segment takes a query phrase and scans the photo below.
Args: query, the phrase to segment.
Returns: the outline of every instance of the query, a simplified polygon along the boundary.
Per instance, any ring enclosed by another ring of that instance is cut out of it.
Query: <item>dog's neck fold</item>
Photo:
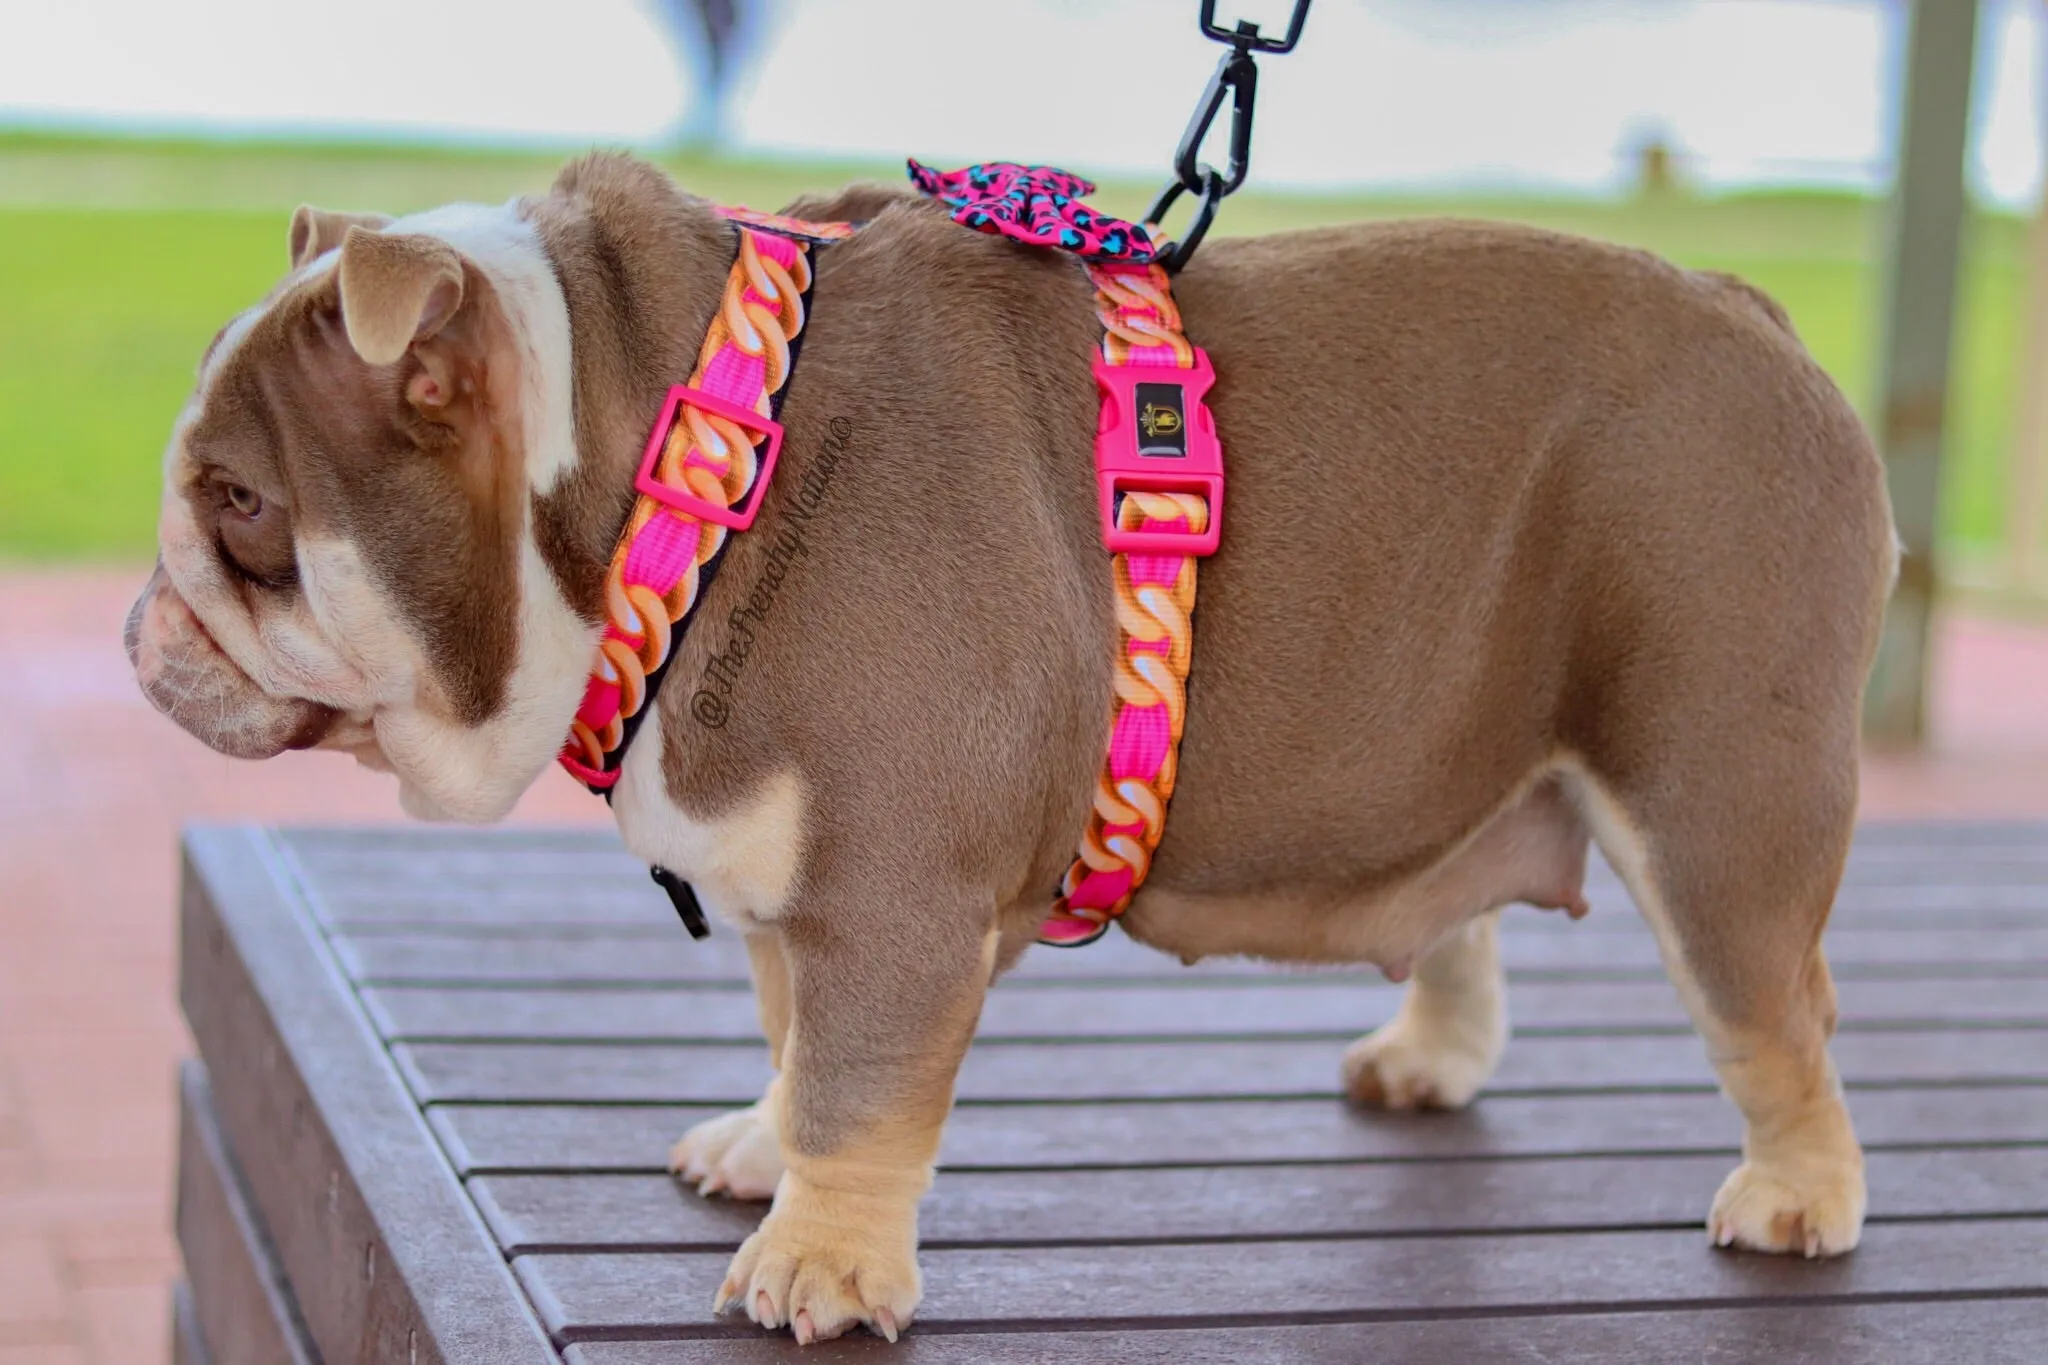
[[[530,213],[561,285],[570,319],[576,465],[534,505],[535,538],[567,601],[586,621],[600,621],[605,573],[632,508],[637,463],[669,386],[686,381],[720,299],[734,251],[734,230],[710,203],[683,193],[651,167],[617,160],[590,159],[568,167],[547,197],[532,202]]]

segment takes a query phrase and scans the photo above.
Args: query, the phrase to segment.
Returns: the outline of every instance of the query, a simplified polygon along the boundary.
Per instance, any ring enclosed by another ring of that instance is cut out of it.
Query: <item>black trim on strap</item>
[[[684,636],[709,598],[712,586],[737,534],[729,531],[717,552],[699,567],[699,590],[688,612],[672,626],[670,651],[659,667],[647,675],[642,705],[632,716],[623,717],[620,744],[607,755],[603,772],[619,771],[643,720],[653,712],[660,688],[680,652]],[[790,341],[788,369],[782,387],[770,396],[770,418],[778,421],[786,398],[791,389],[808,326],[816,277],[815,267],[811,273],[811,286],[800,295],[806,324]],[[817,255],[828,242],[737,222],[732,224],[737,245],[743,228],[810,242],[814,268]],[[609,788],[589,788],[610,803],[617,788],[616,782]],[[738,261],[739,249],[736,245],[734,260]]]

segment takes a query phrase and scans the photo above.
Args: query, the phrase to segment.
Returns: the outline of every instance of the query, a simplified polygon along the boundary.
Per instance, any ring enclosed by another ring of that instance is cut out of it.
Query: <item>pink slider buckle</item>
[[[686,385],[671,387],[660,416],[653,428],[635,482],[636,491],[678,512],[736,530],[746,530],[753,524],[775,466],[785,430],[780,423],[755,411]],[[746,431],[766,436],[752,488],[741,505],[723,508],[684,489],[664,484],[654,476],[664,445],[678,418],[678,411],[685,403],[711,415],[727,419]]]
[[[1224,486],[1221,446],[1204,396],[1215,378],[1205,350],[1195,347],[1193,366],[1185,369],[1139,365],[1112,365],[1098,355],[1093,368],[1103,399],[1095,447],[1100,509],[1105,545],[1113,553],[1212,555],[1219,546]],[[1118,495],[1138,491],[1205,495],[1209,509],[1209,522],[1202,532],[1120,528],[1117,518]]]

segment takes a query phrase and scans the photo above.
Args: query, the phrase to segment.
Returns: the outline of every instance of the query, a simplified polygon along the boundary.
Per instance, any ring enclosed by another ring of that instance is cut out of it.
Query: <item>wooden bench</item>
[[[1116,937],[1081,952],[1037,951],[991,996],[923,1217],[927,1295],[914,1332],[896,1349],[861,1333],[802,1358],[964,1362],[1480,1360],[2022,1362],[2048,1361],[2048,827],[1902,824],[1862,833],[1829,937],[1843,1014],[1835,1051],[1869,1155],[1871,1221],[1857,1253],[1825,1264],[1709,1250],[1702,1218],[1735,1156],[1739,1130],[1626,896],[1602,873],[1586,923],[1512,910],[1504,933],[1517,1034],[1494,1085],[1463,1115],[1361,1115],[1334,1096],[1341,1048],[1395,1006],[1398,989],[1363,973],[1290,973],[1232,961],[1186,968]],[[186,1068],[178,1227],[187,1262],[174,1341],[185,1365],[323,1362],[652,1365],[794,1358],[795,1346],[707,1310],[728,1258],[760,1211],[683,1191],[662,1169],[668,1146],[695,1119],[754,1099],[767,1071],[737,936],[690,942],[659,891],[607,834],[233,829],[189,835],[183,901],[183,1001],[202,1059]]]

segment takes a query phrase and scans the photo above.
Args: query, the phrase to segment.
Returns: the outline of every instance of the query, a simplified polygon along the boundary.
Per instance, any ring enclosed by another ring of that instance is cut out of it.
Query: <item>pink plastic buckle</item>
[[[785,430],[780,423],[759,413],[689,386],[672,386],[648,442],[634,486],[639,492],[681,513],[737,530],[747,530],[753,524],[775,466]],[[742,505],[724,508],[683,489],[661,483],[654,474],[667,439],[678,419],[678,409],[686,403],[711,415],[725,418],[746,431],[767,436],[752,486]]]
[[[1136,365],[1112,365],[1097,355],[1094,371],[1103,399],[1095,448],[1104,544],[1113,553],[1212,555],[1219,546],[1224,486],[1221,446],[1204,396],[1215,378],[1205,350],[1193,347],[1195,364],[1187,369]],[[1202,532],[1120,528],[1117,516],[1118,495],[1136,491],[1204,494],[1210,511],[1207,526]]]

